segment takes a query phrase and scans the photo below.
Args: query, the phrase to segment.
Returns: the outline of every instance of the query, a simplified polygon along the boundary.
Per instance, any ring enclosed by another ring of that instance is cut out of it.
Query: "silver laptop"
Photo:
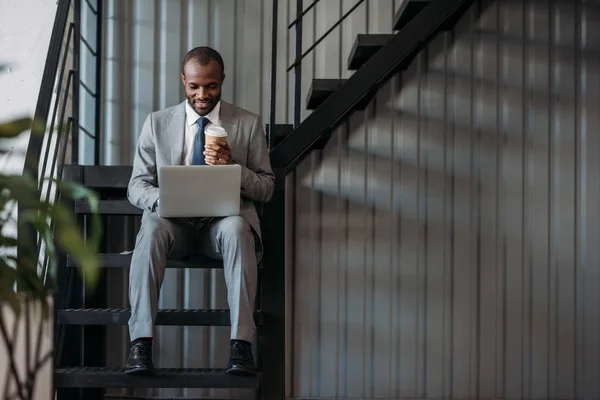
[[[239,215],[240,207],[241,167],[237,165],[201,166],[164,166],[159,169],[159,200],[158,215],[163,218],[178,217],[219,217]]]

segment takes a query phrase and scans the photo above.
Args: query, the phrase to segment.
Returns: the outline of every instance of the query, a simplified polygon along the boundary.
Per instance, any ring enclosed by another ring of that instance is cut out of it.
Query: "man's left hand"
[[[212,143],[205,145],[205,149],[204,153],[206,164],[211,165],[221,165],[232,164],[231,152],[229,147],[226,141],[222,139],[217,139]]]

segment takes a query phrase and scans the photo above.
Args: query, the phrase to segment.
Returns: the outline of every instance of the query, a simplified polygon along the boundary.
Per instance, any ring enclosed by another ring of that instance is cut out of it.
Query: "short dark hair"
[[[215,60],[219,64],[221,68],[221,72],[224,73],[224,63],[222,58],[219,52],[210,47],[206,46],[199,46],[201,47],[196,47],[188,51],[183,60],[182,67],[182,74],[184,74],[184,67],[189,61],[194,60],[199,64],[203,66],[207,65],[211,60]]]

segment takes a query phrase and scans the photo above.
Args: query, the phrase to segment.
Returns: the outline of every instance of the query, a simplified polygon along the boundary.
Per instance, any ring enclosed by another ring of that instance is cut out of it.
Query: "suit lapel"
[[[167,132],[169,139],[171,158],[171,165],[179,165],[183,163],[182,156],[184,148],[185,126],[185,101],[175,108],[171,115],[170,121],[168,121]]]
[[[235,108],[230,104],[222,100],[221,99],[220,120],[219,125],[226,130],[228,135],[227,140],[229,144],[234,143],[237,135],[237,118],[235,114]]]

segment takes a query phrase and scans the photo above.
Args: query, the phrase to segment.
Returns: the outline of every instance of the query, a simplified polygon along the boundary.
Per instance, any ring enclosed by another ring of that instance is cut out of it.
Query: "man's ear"
[[[181,79],[184,86],[186,85],[186,79],[184,74],[181,74]]]
[[[226,74],[225,76],[225,73],[222,73],[222,75],[221,80],[222,78],[221,83],[223,83],[224,82]]]

